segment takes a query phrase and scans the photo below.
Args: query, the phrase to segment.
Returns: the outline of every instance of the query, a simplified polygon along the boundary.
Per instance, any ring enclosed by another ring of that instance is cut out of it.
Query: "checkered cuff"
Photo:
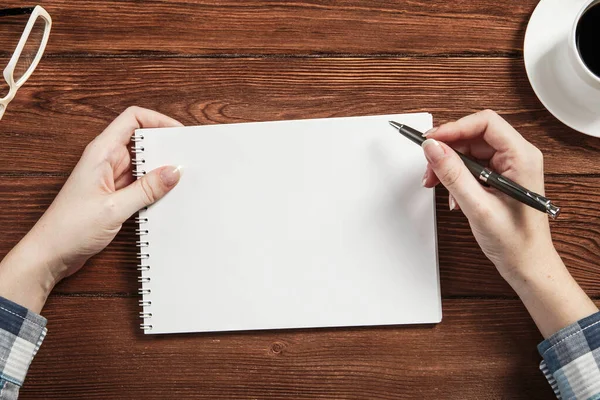
[[[46,326],[47,320],[23,307],[0,296],[0,381],[9,382],[19,386],[22,386],[24,380],[31,362],[38,350],[47,332]]]
[[[561,330],[548,339],[542,342],[537,348],[544,360],[541,363],[540,368],[552,386],[558,399],[580,399],[593,400],[600,399],[600,312],[581,320]]]

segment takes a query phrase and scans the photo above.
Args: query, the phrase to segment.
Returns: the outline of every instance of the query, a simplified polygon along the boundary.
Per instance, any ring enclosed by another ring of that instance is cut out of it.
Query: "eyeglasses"
[[[27,81],[37,66],[44,52],[49,36],[52,23],[52,19],[45,9],[40,6],[23,8],[0,9],[0,17],[23,15],[30,15],[29,20],[15,50],[15,51],[3,73],[4,78],[9,88],[8,94],[4,97],[0,99],[0,118],[1,120],[7,106],[14,98],[18,89]]]

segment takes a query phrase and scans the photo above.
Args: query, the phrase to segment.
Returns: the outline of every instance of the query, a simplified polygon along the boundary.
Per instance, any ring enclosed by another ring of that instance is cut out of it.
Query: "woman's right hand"
[[[450,208],[458,204],[468,219],[475,238],[486,255],[495,265],[501,274],[518,294],[542,333],[546,338],[561,329],[598,311],[595,305],[571,276],[554,247],[551,239],[548,216],[513,199],[494,189],[484,187],[475,179],[455,152],[446,143],[467,155],[489,164],[490,168],[529,189],[544,195],[543,158],[541,152],[524,138],[495,112],[486,110],[443,125],[426,133],[427,138],[422,147],[429,163],[424,180],[424,186],[432,187],[441,182],[450,192]]]
[[[552,243],[547,215],[519,202],[492,188],[485,188],[475,179],[455,152],[449,146],[490,166],[495,171],[531,190],[544,196],[544,174],[542,153],[520,135],[517,131],[495,112],[486,110],[443,125],[426,133],[427,139],[423,145],[424,152],[429,163],[424,180],[425,187],[432,187],[441,182],[450,192],[450,209],[456,208],[456,203],[466,216],[476,239],[485,254],[495,265],[500,273],[509,283],[541,273],[535,269],[548,264],[539,261],[558,257]]]
[[[423,145],[425,155],[429,163],[424,180],[424,186],[433,187],[440,182],[450,191],[450,209],[456,201],[466,216],[476,239],[485,254],[495,265],[501,274],[517,293],[530,313],[544,337],[548,337],[559,330],[598,311],[598,309],[572,277],[553,246],[547,215],[519,202],[494,189],[484,187],[475,179],[455,152],[446,143],[467,155],[489,165],[491,169],[535,192],[544,195],[544,182],[543,159],[541,152],[524,138],[495,112],[486,110],[443,125],[426,133],[427,139]]]

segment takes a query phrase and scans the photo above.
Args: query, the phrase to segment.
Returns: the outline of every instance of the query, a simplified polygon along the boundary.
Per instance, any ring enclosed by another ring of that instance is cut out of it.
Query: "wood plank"
[[[525,27],[531,13],[537,4],[536,0],[506,3],[489,0],[458,0],[451,2],[439,0],[405,0],[387,1],[365,0],[319,1],[314,0],[262,1],[158,0],[141,2],[133,0],[90,1],[47,0],[40,2],[53,17],[54,25],[48,48],[48,53],[71,54],[75,53],[94,54],[183,54],[187,55],[250,54],[304,55],[309,54],[424,54],[521,52]],[[26,20],[0,24],[0,48],[13,50]],[[18,0],[4,0],[2,7],[20,7],[23,3]]]
[[[46,59],[10,106],[2,122],[0,133],[0,174],[46,172],[66,174],[72,169],[86,144],[128,105],[138,105],[158,110],[179,119],[189,125],[306,118],[331,117],[425,111],[432,112],[437,123],[452,120],[485,108],[492,108],[501,113],[546,154],[546,172],[575,174],[595,170],[600,141],[572,131],[553,118],[538,101],[530,87],[521,60],[502,58],[360,59],[203,59],[121,59]]]
[[[600,296],[598,288],[600,273],[600,227],[596,222],[600,217],[600,197],[593,194],[598,191],[600,180],[596,177],[570,177],[557,176],[547,179],[546,194],[562,207],[563,212],[557,221],[551,221],[551,227],[554,244],[573,276],[590,296]],[[437,196],[437,217],[438,245],[442,292],[443,296],[514,296],[514,292],[499,275],[493,265],[484,255],[475,241],[466,218],[462,212],[448,212],[447,190],[441,188]]]
[[[550,399],[552,393],[538,366],[540,358],[535,349],[541,337],[519,300],[444,300],[444,319],[441,324],[404,327],[302,330],[152,336],[142,335],[137,326],[137,300],[133,298],[55,298],[50,299],[43,313],[49,320],[49,333],[33,363],[20,399],[40,398],[54,399],[95,398],[144,399],[185,398],[228,399],[366,399],[429,398],[455,399],[478,398]]]
[[[600,296],[600,181],[595,177],[573,177],[555,176],[549,178],[547,194],[563,207],[564,211],[559,220],[552,223],[555,244],[573,274],[591,296]],[[438,239],[442,292],[444,297],[465,296],[515,296],[511,289],[500,277],[493,266],[484,256],[473,238],[466,220],[461,212],[448,212],[447,193],[442,189],[437,192]],[[134,294],[137,290],[136,254],[134,224],[129,222],[106,251],[91,260],[83,271],[61,283],[55,290],[59,293],[114,293]],[[5,255],[33,225],[50,203],[65,179],[60,177],[16,178],[4,178],[0,186],[0,205],[3,211],[0,216],[0,256]]]

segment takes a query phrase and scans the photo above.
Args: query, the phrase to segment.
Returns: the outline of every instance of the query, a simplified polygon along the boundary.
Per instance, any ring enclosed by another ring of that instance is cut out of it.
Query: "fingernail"
[[[426,171],[423,177],[422,181],[422,185],[424,188],[428,177],[428,172]]]
[[[168,187],[172,187],[176,185],[180,179],[183,173],[183,166],[179,165],[181,166],[175,167],[167,167],[162,170],[160,174],[160,177],[164,185]]]
[[[437,163],[440,160],[445,156],[445,152],[440,143],[433,139],[428,139],[423,142],[422,146],[426,157],[429,162],[433,164]]]
[[[456,204],[455,200],[451,194],[449,196],[449,207],[450,211],[452,211],[456,208]]]
[[[422,137],[426,137],[431,134],[432,134],[438,130],[438,127],[433,127],[435,128],[430,129],[422,135],[424,136]]]

